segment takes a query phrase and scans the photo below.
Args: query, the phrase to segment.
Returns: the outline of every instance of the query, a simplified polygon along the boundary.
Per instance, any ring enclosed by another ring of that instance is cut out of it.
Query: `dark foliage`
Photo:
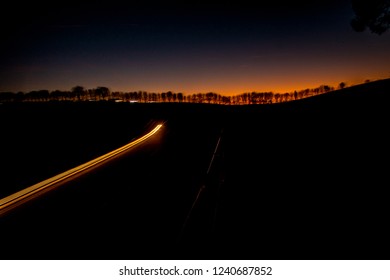
[[[390,0],[352,0],[352,6],[355,16],[351,21],[351,25],[356,32],[362,32],[368,28],[371,32],[380,35],[390,28]]]

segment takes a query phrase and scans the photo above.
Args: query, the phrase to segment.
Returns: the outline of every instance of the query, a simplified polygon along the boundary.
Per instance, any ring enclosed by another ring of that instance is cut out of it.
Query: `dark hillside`
[[[223,249],[223,243],[234,244],[223,252],[229,256],[229,250],[241,252],[255,258],[352,259],[389,258],[380,248],[390,248],[385,232],[387,212],[386,190],[388,169],[386,163],[389,153],[390,136],[386,133],[390,116],[388,108],[390,97],[390,79],[352,87],[315,97],[287,103],[258,106],[241,106],[232,108],[225,135],[225,154],[226,174],[219,204],[220,213],[216,236],[224,236],[223,242],[216,241]]]
[[[390,100],[390,79],[381,80],[353,86],[308,98],[282,104],[277,104],[292,110],[300,110],[314,112],[334,112],[336,111],[340,113],[345,112],[354,112],[363,114],[379,112],[379,111],[387,108]]]

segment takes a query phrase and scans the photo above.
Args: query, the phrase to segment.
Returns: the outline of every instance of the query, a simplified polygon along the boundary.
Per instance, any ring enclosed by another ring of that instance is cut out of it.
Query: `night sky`
[[[28,4],[11,3],[8,8],[3,7],[1,20],[0,91],[26,92],[39,89],[58,90],[69,90],[78,84],[87,88],[106,86],[112,91],[138,91],[161,92],[170,90],[187,94],[211,91],[225,95],[231,95],[254,91],[288,92],[326,84],[337,87],[340,82],[345,82],[349,85],[362,83],[367,79],[373,80],[390,77],[390,30],[379,36],[368,31],[357,33],[349,26],[354,14],[349,0],[333,1],[312,1],[308,4],[302,1],[292,1],[285,3],[278,1],[259,1],[255,5],[245,1],[229,2],[140,2],[116,3],[112,1],[90,4],[80,1],[75,3],[54,1],[48,4],[36,2]]]

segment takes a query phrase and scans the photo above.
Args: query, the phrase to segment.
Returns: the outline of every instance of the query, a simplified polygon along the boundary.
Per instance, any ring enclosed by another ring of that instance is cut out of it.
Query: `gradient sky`
[[[185,2],[181,4],[168,2],[135,4],[130,1],[126,4],[109,1],[103,4],[82,2],[55,2],[47,4],[36,2],[25,5],[14,3],[4,10],[1,21],[2,43],[0,47],[0,91],[26,92],[40,89],[57,90],[69,90],[77,84],[91,89],[103,85],[114,91],[138,91],[161,92],[170,90],[187,94],[212,91],[225,95],[254,91],[266,91],[283,92],[316,87],[322,84],[337,86],[341,81],[349,85],[361,83],[368,78],[372,80],[390,77],[390,30],[381,36],[368,32],[356,33],[349,24],[354,14],[349,0],[333,1],[312,1],[309,5],[303,1],[290,1],[286,3],[278,1],[261,1],[257,4],[218,2]]]

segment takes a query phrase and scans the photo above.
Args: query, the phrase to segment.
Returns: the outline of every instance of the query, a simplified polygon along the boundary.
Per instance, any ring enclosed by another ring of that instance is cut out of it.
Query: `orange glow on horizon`
[[[239,95],[243,93],[258,92],[289,93],[302,90],[317,88],[322,85],[327,85],[336,89],[338,88],[340,83],[343,82],[349,87],[355,85],[362,84],[367,80],[373,81],[377,80],[390,78],[390,73],[386,75],[382,73],[375,73],[375,75],[340,75],[336,74],[328,77],[324,77],[320,78],[316,77],[315,73],[310,76],[306,75],[299,76],[303,73],[291,74],[287,79],[268,77],[262,80],[254,75],[248,74],[244,80],[237,77],[226,77],[223,79],[214,78],[204,82],[185,84],[187,83],[177,84],[173,82],[159,85],[152,85],[152,82],[145,88],[132,89],[124,86],[115,90],[115,86],[110,89],[113,91],[120,91],[124,92],[141,91],[160,93],[170,91],[174,93],[182,93],[187,96],[192,94],[213,92],[225,96],[232,96]]]

